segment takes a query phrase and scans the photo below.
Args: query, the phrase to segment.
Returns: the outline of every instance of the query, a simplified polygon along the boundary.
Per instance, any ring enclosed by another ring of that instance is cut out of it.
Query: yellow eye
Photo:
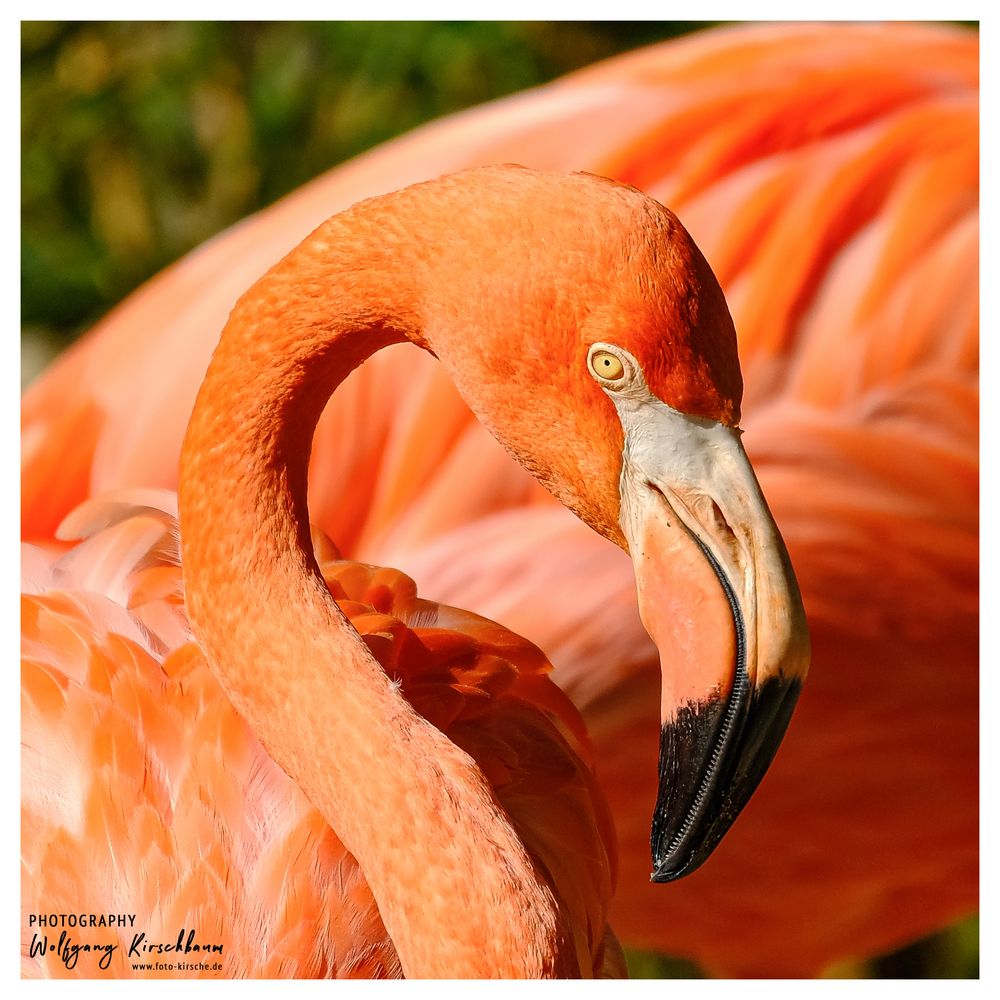
[[[591,369],[597,375],[605,380],[614,381],[620,380],[625,375],[625,369],[620,359],[608,351],[598,350],[591,355],[590,360]]]

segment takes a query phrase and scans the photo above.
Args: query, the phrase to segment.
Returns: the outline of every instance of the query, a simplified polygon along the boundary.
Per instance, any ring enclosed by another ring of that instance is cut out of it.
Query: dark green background
[[[287,23],[23,22],[22,27],[22,371],[26,379],[141,282],[215,233],[343,160],[433,118],[541,83],[618,52],[702,28],[707,22],[379,22]],[[829,971],[842,976],[965,977],[978,975],[978,921],[973,920],[876,962],[849,963]],[[630,954],[633,975],[651,977],[699,975],[697,968],[652,954]]]

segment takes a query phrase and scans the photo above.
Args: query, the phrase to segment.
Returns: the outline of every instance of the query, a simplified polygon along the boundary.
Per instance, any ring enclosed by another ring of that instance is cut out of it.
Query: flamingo
[[[319,423],[309,482],[311,516],[353,556],[400,565],[443,600],[476,607],[546,649],[560,682],[583,712],[618,832],[621,866],[612,920],[624,942],[692,957],[720,975],[814,975],[835,960],[879,954],[975,910],[978,884],[977,515],[977,42],[970,32],[929,25],[783,24],[716,29],[608,61],[539,89],[428,126],[340,167],[180,262],[131,298],[51,369],[24,398],[23,533],[51,547],[54,527],[84,497],[123,486],[174,486],[181,436],[218,329],[237,294],[331,209],[352,200],[474,163],[513,159],[535,167],[588,169],[633,183],[678,209],[717,272],[735,316],[746,380],[745,440],[798,571],[813,638],[812,677],[782,751],[756,796],[707,866],[668,890],[646,884],[648,804],[656,795],[656,773],[640,763],[657,730],[658,662],[636,610],[629,561],[578,525],[480,429],[437,365],[405,348],[387,348],[346,381]],[[348,420],[359,429],[348,441],[337,431]]]
[[[397,971],[420,978],[590,976],[618,962],[604,919],[611,881],[593,784],[552,721],[580,724],[529,648],[523,676],[516,665],[527,644],[492,624],[417,600],[410,579],[340,560],[321,574],[305,499],[311,433],[332,390],[364,359],[388,344],[409,341],[438,357],[486,427],[565,505],[632,555],[642,616],[664,657],[659,789],[652,822],[652,879],[667,882],[701,866],[756,786],[782,737],[809,661],[805,619],[789,561],[739,440],[741,383],[731,319],[712,272],[674,215],[637,190],[588,174],[563,175],[502,167],[476,169],[367,201],[332,218],[267,273],[236,305],[209,366],[182,447],[178,500],[184,612],[178,608],[177,566],[162,538],[174,528],[153,502],[96,500],[75,514],[100,549],[63,555],[27,616],[25,912],[52,909],[39,885],[54,878],[70,913],[89,897],[96,913],[149,913],[218,938],[238,913],[242,944],[261,931],[285,951],[285,921],[298,933],[317,896],[326,896],[308,968],[325,972]],[[287,796],[278,766],[326,822],[291,831],[299,849],[262,888],[259,866],[240,857],[239,833],[277,824],[255,771]],[[366,885],[343,886],[326,874],[301,909],[291,886],[317,876],[321,850],[342,869],[349,853]],[[176,633],[189,625],[198,645],[157,646],[128,608],[145,604]],[[98,573],[114,567],[116,594],[64,589],[65,561]],[[190,743],[180,743],[164,723],[185,701],[197,718]],[[67,953],[39,942],[35,932],[25,958],[51,967]],[[222,775],[230,760],[255,756],[248,732],[260,745],[242,785]],[[135,956],[135,940],[105,953],[123,967]],[[78,737],[98,780],[80,780]],[[287,900],[278,926],[264,915],[276,894]],[[226,698],[214,697],[206,666]],[[440,624],[462,634],[427,634]]]

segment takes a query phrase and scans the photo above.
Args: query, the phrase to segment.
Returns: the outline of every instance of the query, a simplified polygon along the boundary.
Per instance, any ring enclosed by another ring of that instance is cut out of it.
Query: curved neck
[[[211,363],[190,423],[182,456],[179,492],[186,598],[193,627],[225,691],[276,761],[292,776],[362,866],[407,977],[570,976],[590,973],[582,969],[550,887],[538,871],[474,761],[411,708],[346,620],[325,587],[312,555],[305,498],[308,459],[313,430],[329,394],[364,358],[391,342],[408,339],[421,345],[421,251],[399,225],[371,224],[363,208],[331,220],[258,283],[237,305]]]

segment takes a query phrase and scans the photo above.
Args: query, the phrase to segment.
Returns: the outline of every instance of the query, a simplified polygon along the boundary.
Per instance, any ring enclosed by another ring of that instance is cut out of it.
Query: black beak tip
[[[656,865],[654,856],[654,870],[649,878],[652,883],[665,883],[672,882],[691,874],[700,867],[711,855],[728,830],[731,824],[742,807],[740,805],[735,813],[722,820],[718,819],[710,821],[699,837],[695,832],[695,839],[683,847],[670,853]]]
[[[673,859],[665,861],[650,874],[650,882],[661,884],[675,881],[693,872],[707,859],[714,847],[714,845],[706,850],[697,852],[686,859]]]
[[[661,729],[658,796],[652,822],[651,845],[653,862],[652,883],[670,882],[692,873],[706,861],[751,797],[770,764],[783,737],[801,689],[801,680],[770,678],[758,689],[686,707]]]

